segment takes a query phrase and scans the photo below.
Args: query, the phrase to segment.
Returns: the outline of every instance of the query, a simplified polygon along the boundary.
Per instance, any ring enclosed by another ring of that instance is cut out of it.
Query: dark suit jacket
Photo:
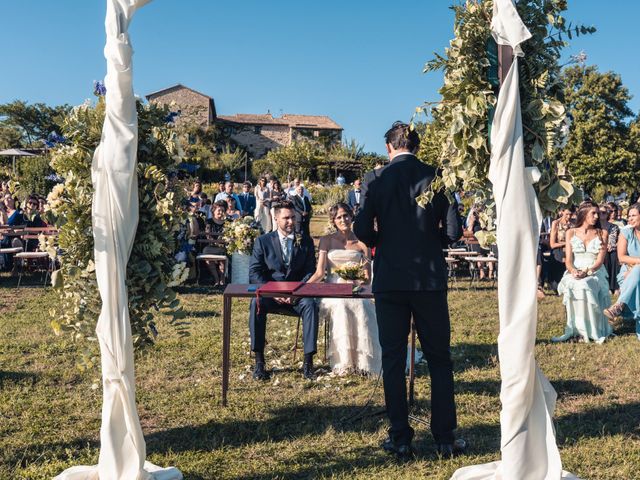
[[[316,261],[313,240],[308,236],[301,236],[300,246],[296,246],[296,240],[294,239],[291,261],[288,270],[285,266],[282,256],[282,250],[277,230],[257,237],[255,242],[249,268],[249,280],[251,284],[259,284],[271,281],[307,281],[316,270]]]
[[[240,193],[238,196],[240,203],[237,208],[243,212],[243,214],[249,215],[253,215],[256,207],[256,198],[252,193],[248,193],[246,200],[244,197],[244,193]]]
[[[354,232],[358,238],[370,247],[376,247],[372,292],[442,290],[447,289],[447,269],[442,249],[459,239],[462,233],[455,202],[451,206],[443,193],[437,193],[432,202],[422,209],[417,203],[415,198],[428,188],[436,173],[434,168],[423,163],[411,154],[401,154],[385,167],[369,173],[365,176],[364,194],[361,198],[361,206],[354,224]],[[377,221],[377,230],[373,225]]]
[[[295,217],[296,224],[305,223],[309,223],[312,213],[312,208],[311,204],[309,200],[306,196],[301,197],[297,195],[290,195],[289,199],[292,203],[294,207],[295,213]],[[303,216],[302,214],[305,210],[307,212],[307,216]],[[304,208],[302,207],[304,202]]]
[[[360,192],[360,202],[356,201],[356,197],[355,190],[350,190],[348,193],[347,199],[347,203],[351,208],[352,210],[357,211],[362,203],[363,195],[363,191],[361,187]]]

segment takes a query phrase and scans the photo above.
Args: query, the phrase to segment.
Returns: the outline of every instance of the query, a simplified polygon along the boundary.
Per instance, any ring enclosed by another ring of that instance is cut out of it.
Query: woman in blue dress
[[[619,317],[636,320],[636,333],[640,340],[640,265],[640,229],[640,202],[629,207],[628,214],[628,225],[620,230],[617,248],[619,262],[622,266],[618,275],[618,282],[620,286],[620,295],[616,303],[609,308],[605,309],[604,313],[609,319],[614,320]]]
[[[567,323],[564,334],[559,337],[552,337],[553,342],[562,342],[578,335],[585,342],[593,341],[600,344],[612,333],[612,329],[602,311],[611,304],[607,272],[604,263],[609,234],[600,227],[598,206],[591,202],[583,202],[577,211],[576,227],[566,231],[566,271],[558,286],[558,293],[562,295],[567,315]]]

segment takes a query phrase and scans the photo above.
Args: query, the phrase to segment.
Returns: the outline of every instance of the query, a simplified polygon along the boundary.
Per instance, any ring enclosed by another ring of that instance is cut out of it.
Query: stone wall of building
[[[177,124],[189,122],[193,122],[202,126],[208,126],[213,120],[213,112],[210,111],[209,98],[186,88],[178,88],[157,95],[150,99],[150,102],[167,105],[173,111],[180,110],[181,114],[176,120]],[[170,105],[175,102],[175,106]]]
[[[228,132],[232,140],[241,146],[245,148],[254,159],[263,157],[271,150],[290,143],[290,128],[285,125],[250,125],[228,124],[224,128],[225,133]]]

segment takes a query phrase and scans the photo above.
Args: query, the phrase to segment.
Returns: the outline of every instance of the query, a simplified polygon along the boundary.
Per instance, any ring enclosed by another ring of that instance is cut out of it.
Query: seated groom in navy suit
[[[307,281],[316,270],[316,262],[313,240],[307,235],[294,235],[295,211],[290,201],[282,201],[274,207],[277,230],[258,237],[255,242],[249,269],[249,280],[251,284],[261,284],[271,281]],[[268,380],[270,376],[265,367],[264,351],[267,313],[293,314],[302,316],[304,352],[303,374],[306,379],[314,379],[313,356],[316,351],[318,328],[318,308],[313,298],[304,298],[296,303],[287,298],[261,298],[259,302],[255,299],[251,300],[249,324],[251,337],[251,349],[255,354],[256,363],[253,378],[257,380]]]

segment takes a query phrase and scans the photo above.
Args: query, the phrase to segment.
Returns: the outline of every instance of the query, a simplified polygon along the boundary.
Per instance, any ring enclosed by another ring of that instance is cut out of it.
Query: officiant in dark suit
[[[309,198],[304,193],[304,186],[301,184],[297,184],[293,193],[289,198],[295,210],[295,229],[296,233],[303,234],[306,236],[310,236],[310,221],[312,214],[312,207]]]
[[[354,234],[368,246],[376,248],[372,289],[374,294],[382,357],[384,393],[387,412],[391,425],[389,436],[381,447],[404,461],[413,457],[412,444],[413,431],[408,422],[408,409],[405,376],[408,338],[412,316],[431,377],[431,429],[440,455],[452,456],[461,442],[455,442],[456,413],[450,343],[450,325],[447,296],[447,269],[442,249],[460,238],[462,231],[458,218],[456,205],[450,205],[445,195],[439,192],[425,208],[419,206],[415,198],[428,189],[436,174],[435,169],[421,162],[415,155],[419,146],[419,135],[406,124],[397,121],[385,135],[386,146],[391,162],[373,174],[368,174],[360,209],[355,221]]]
[[[286,200],[274,206],[277,230],[258,237],[255,242],[249,269],[249,280],[251,284],[262,284],[272,281],[307,281],[316,270],[316,261],[313,241],[309,235],[294,234],[295,212],[293,205]],[[314,379],[313,357],[317,349],[318,321],[318,308],[313,298],[302,298],[296,304],[287,298],[268,298],[260,297],[259,302],[255,299],[251,300],[249,324],[251,337],[251,349],[255,354],[256,363],[253,378],[257,380],[268,380],[270,375],[265,366],[264,352],[267,316],[270,313],[293,314],[302,318],[304,353],[303,374],[306,379]]]

